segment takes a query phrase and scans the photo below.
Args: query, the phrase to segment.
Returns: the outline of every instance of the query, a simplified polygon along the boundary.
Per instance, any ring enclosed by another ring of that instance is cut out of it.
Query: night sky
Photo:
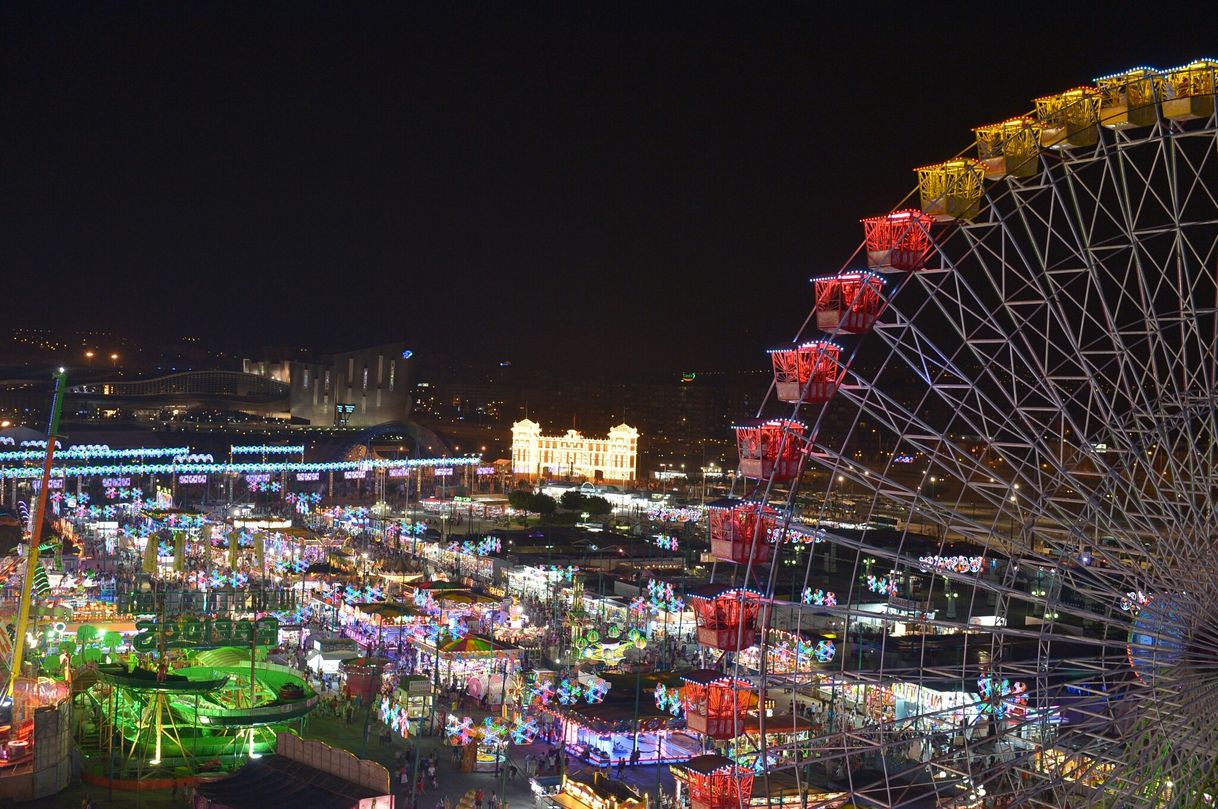
[[[0,248],[9,325],[107,329],[137,335],[198,335],[225,347],[298,344],[339,349],[407,336],[422,348],[476,361],[510,359],[519,367],[653,371],[761,366],[763,346],[790,338],[811,305],[807,277],[839,268],[862,238],[858,218],[892,209],[914,185],[913,167],[948,157],[969,143],[969,128],[1027,111],[1031,98],[1139,64],[1173,66],[1218,51],[1212,16],[1159,11],[1161,4],[940,5],[936,4],[652,4],[398,3],[386,6],[290,3],[4,4],[0,9],[3,156],[0,165]]]

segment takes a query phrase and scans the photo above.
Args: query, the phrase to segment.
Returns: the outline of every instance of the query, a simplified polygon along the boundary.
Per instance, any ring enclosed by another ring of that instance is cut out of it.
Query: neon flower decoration
[[[675,552],[679,551],[680,546],[679,539],[674,536],[661,534],[655,538],[655,544],[659,549]]]
[[[565,567],[553,565],[543,566],[543,570],[559,574],[561,580],[569,582],[574,581],[575,574],[579,572],[579,568],[575,566],[569,566]]]
[[[675,717],[679,717],[682,712],[682,704],[680,696],[680,690],[677,688],[668,689],[664,684],[660,683],[655,687],[655,702],[656,706],[659,710],[668,712]]]
[[[948,556],[931,555],[919,557],[919,564],[923,570],[949,571],[963,574],[967,573],[980,574],[985,567],[985,556],[966,556],[962,555]]]
[[[827,532],[823,529],[818,528],[814,532],[808,533],[792,531],[786,536],[793,544],[808,545],[815,545],[827,541]],[[781,533],[780,529],[772,529],[769,533],[771,541],[776,541]]]
[[[511,740],[513,744],[520,745],[525,745],[530,744],[535,740],[539,730],[538,722],[535,719],[521,716],[516,719],[513,725],[511,733]]]
[[[416,589],[413,598],[416,607],[429,613],[434,613],[439,611],[439,607],[432,593],[428,590]]]
[[[445,737],[453,746],[465,746],[473,741],[474,727],[472,718],[468,716],[459,718],[451,713],[446,720]]]
[[[879,594],[885,594],[891,597],[896,595],[897,589],[895,578],[890,576],[884,577],[877,577],[873,575],[867,575],[866,580],[868,589],[874,593]]]
[[[578,680],[564,679],[560,682],[557,690],[557,694],[559,701],[562,705],[572,705],[578,702],[582,695],[582,687]]]
[[[1125,594],[1120,600],[1120,606],[1121,610],[1137,615],[1145,605],[1149,603],[1153,597],[1141,591],[1133,591]]]
[[[813,590],[809,587],[804,589],[802,596],[802,603],[809,605],[833,607],[837,606],[837,599],[835,593],[821,589]]]
[[[978,689],[981,699],[981,713],[993,715],[997,720],[1006,718],[1009,708],[1014,705],[1023,706],[1026,702],[1027,685],[1022,682],[1012,682],[1006,679],[999,680],[986,675],[980,675],[977,681]]]
[[[396,733],[400,735],[406,735],[407,723],[407,718],[406,713],[400,705],[386,698],[382,698],[379,712],[381,720],[391,729]]]
[[[507,727],[496,722],[492,716],[488,716],[484,720],[480,728],[481,733],[480,744],[486,747],[497,747],[502,744],[507,733]]]
[[[549,681],[546,681],[535,684],[530,691],[530,698],[543,706],[549,706],[557,694],[556,693],[553,683]]]
[[[454,640],[459,640],[465,637],[468,633],[468,629],[458,616],[450,614],[447,618],[446,633]]]
[[[597,704],[603,701],[611,687],[610,683],[602,678],[597,677],[590,682],[585,688],[584,693],[584,699],[589,704]]]
[[[823,640],[817,643],[813,651],[813,655],[818,662],[823,663],[828,663],[832,661],[836,654],[836,649],[835,644],[831,641]]]

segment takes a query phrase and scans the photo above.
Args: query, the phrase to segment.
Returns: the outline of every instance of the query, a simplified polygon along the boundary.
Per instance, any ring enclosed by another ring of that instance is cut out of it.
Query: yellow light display
[[[979,161],[970,159],[955,159],[943,163],[917,168],[922,211],[941,219],[972,219],[979,213],[983,187],[984,167]]]

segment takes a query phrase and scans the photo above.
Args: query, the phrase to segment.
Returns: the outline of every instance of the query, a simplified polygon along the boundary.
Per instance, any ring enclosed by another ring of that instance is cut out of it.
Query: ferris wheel
[[[721,679],[704,672],[690,680],[689,727],[703,729],[715,751],[678,772],[696,809],[800,793],[807,805],[1205,807],[1218,799],[1218,141],[1214,102],[1218,61],[1203,60],[1172,70],[1137,68],[1037,100],[1031,113],[976,130],[970,153],[918,170],[917,205],[864,221],[865,242],[840,272],[815,279],[815,306],[793,343],[770,351],[775,378],[765,412],[781,414],[738,424],[739,474],[749,489],[708,509],[717,584],[694,596],[701,643],[717,656]]]

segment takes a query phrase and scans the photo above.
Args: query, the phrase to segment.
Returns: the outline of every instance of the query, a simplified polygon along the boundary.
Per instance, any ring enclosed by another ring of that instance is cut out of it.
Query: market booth
[[[552,800],[563,809],[646,809],[648,802],[641,794],[624,782],[610,778],[598,770],[591,773],[564,774],[560,791],[552,795]]]
[[[663,706],[653,699],[636,700],[636,687],[641,694],[657,691],[657,686],[669,684],[675,687],[670,693],[676,695],[677,678],[670,675],[604,675],[610,686],[600,702],[592,705],[577,700],[572,704],[547,704],[541,709],[560,725],[564,745],[581,759],[599,766],[609,765],[630,757],[637,744],[639,755],[638,764],[669,763],[684,761],[702,751],[702,739],[686,730],[684,720],[673,713],[667,703]]]

